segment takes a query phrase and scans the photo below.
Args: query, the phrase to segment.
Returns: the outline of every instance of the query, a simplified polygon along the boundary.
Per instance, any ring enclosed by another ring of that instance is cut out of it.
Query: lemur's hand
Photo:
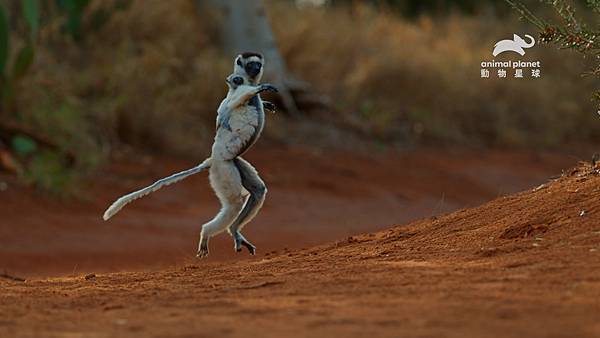
[[[260,84],[258,93],[265,91],[267,91],[278,92],[277,88],[274,86],[270,84],[266,83],[262,84]]]
[[[263,108],[272,112],[273,113],[277,112],[276,111],[276,105],[269,101],[263,101]]]
[[[223,114],[218,117],[218,128],[222,127],[228,129],[226,130],[232,131],[229,121],[230,117],[229,114]]]

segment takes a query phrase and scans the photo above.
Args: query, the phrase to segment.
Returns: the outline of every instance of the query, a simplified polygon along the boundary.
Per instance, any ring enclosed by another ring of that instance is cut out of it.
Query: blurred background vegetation
[[[332,109],[306,110],[294,118],[282,113],[269,118],[263,142],[280,143],[298,142],[320,147],[354,147],[358,143],[387,148],[427,145],[440,146],[555,148],[583,144],[597,144],[600,139],[600,126],[591,94],[600,87],[597,78],[581,75],[594,66],[597,59],[543,45],[528,50],[526,57],[543,62],[541,79],[480,79],[480,61],[491,60],[491,51],[496,40],[511,38],[513,33],[536,35],[536,27],[518,17],[506,2],[465,0],[311,1],[272,0],[264,2],[280,49],[290,72],[328,97]],[[219,47],[219,22],[208,12],[201,11],[194,0],[0,0],[0,62],[2,103],[0,113],[0,167],[20,175],[24,180],[50,191],[63,191],[73,181],[92,172],[97,167],[130,151],[174,154],[198,161],[208,154],[213,135],[216,107],[225,94],[224,78],[231,70],[231,61]],[[536,1],[524,1],[538,15],[562,20],[550,7]],[[586,8],[584,2],[574,2],[579,14],[597,27],[599,15]]]

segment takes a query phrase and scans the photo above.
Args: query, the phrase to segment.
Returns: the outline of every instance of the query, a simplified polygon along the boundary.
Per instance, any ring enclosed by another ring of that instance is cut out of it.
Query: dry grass
[[[38,110],[48,110],[48,99],[40,102],[39,97],[48,98],[60,105],[68,103],[87,124],[86,134],[92,135],[99,148],[109,151],[124,144],[146,147],[153,150],[200,155],[212,138],[216,108],[225,91],[224,78],[231,66],[231,61],[220,58],[210,26],[200,20],[192,1],[183,0],[153,1],[133,1],[127,12],[115,12],[108,24],[99,31],[87,35],[83,44],[78,45],[65,39],[60,33],[58,25],[50,25],[44,28],[42,40],[43,47],[32,72],[23,85],[20,107],[24,115],[36,118]]]
[[[458,143],[491,145],[556,146],[568,142],[597,142],[600,138],[600,128],[588,97],[595,84],[579,75],[586,68],[579,56],[547,47],[536,47],[527,55],[543,61],[542,80],[490,79],[479,78],[479,62],[490,59],[492,43],[515,32],[533,32],[530,28],[516,21],[506,22],[493,18],[452,16],[442,19],[422,18],[412,23],[386,13],[377,13],[365,7],[294,10],[287,2],[269,1],[269,11],[282,51],[292,72],[331,97],[344,122],[360,126],[376,139],[405,144],[433,143],[438,144]],[[33,69],[22,84],[19,99],[20,114],[25,121],[37,126],[75,150],[92,166],[117,147],[126,144],[181,154],[197,159],[206,154],[213,134],[215,110],[225,91],[224,76],[230,72],[231,60],[222,57],[217,46],[217,25],[208,12],[199,15],[192,0],[134,0],[128,10],[115,13],[104,28],[88,35],[82,46],[66,41],[56,24],[47,25],[40,34],[42,46]],[[284,138],[275,130],[267,130],[267,139]]]
[[[366,7],[355,7],[353,11],[346,9],[330,10],[306,9],[300,14],[287,11],[287,7],[273,3],[272,18],[285,56],[293,72],[313,83],[332,97],[346,118],[367,126],[373,134],[411,142],[445,143],[450,142],[491,145],[556,146],[568,142],[584,142],[597,141],[600,134],[600,128],[590,96],[594,88],[593,78],[582,79],[580,75],[586,68],[581,56],[568,51],[557,51],[551,46],[540,46],[528,51],[527,58],[542,60],[542,79],[481,79],[479,63],[484,60],[491,60],[491,50],[496,40],[512,37],[512,33],[534,32],[530,27],[515,20],[490,17],[475,17],[453,16],[437,19],[425,17],[415,22],[403,21],[392,15],[376,13]]]

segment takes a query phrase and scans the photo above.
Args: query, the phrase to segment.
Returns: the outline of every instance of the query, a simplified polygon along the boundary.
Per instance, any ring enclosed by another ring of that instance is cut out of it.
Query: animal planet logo
[[[541,61],[510,60],[502,61],[491,60],[491,61],[481,61],[481,78],[489,78],[493,76],[499,78],[506,78],[510,76],[514,78],[523,78],[527,77],[536,78],[541,78]],[[513,40],[507,39],[498,41],[494,46],[492,54],[495,57],[503,53],[508,52],[516,53],[522,56],[526,54],[525,49],[533,47],[537,41],[530,35],[524,35],[528,41],[513,33]]]
[[[499,41],[494,45],[494,49],[492,55],[495,57],[500,54],[509,51],[517,53],[522,56],[525,55],[525,48],[530,48],[534,46],[536,42],[534,38],[530,35],[524,35],[531,41],[527,42],[517,34],[513,34],[513,40],[508,39]]]

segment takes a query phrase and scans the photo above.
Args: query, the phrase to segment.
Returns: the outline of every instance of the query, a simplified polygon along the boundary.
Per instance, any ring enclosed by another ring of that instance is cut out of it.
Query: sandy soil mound
[[[441,217],[428,219],[376,233],[352,237],[328,245],[267,255],[264,259],[226,264],[197,262],[180,268],[157,272],[105,274],[21,282],[4,279],[0,282],[0,336],[78,336],[101,337],[111,336],[292,337],[400,337],[599,337],[600,333],[600,178],[598,170],[588,165],[582,165],[557,179],[532,190],[494,200],[477,208],[463,210]]]

